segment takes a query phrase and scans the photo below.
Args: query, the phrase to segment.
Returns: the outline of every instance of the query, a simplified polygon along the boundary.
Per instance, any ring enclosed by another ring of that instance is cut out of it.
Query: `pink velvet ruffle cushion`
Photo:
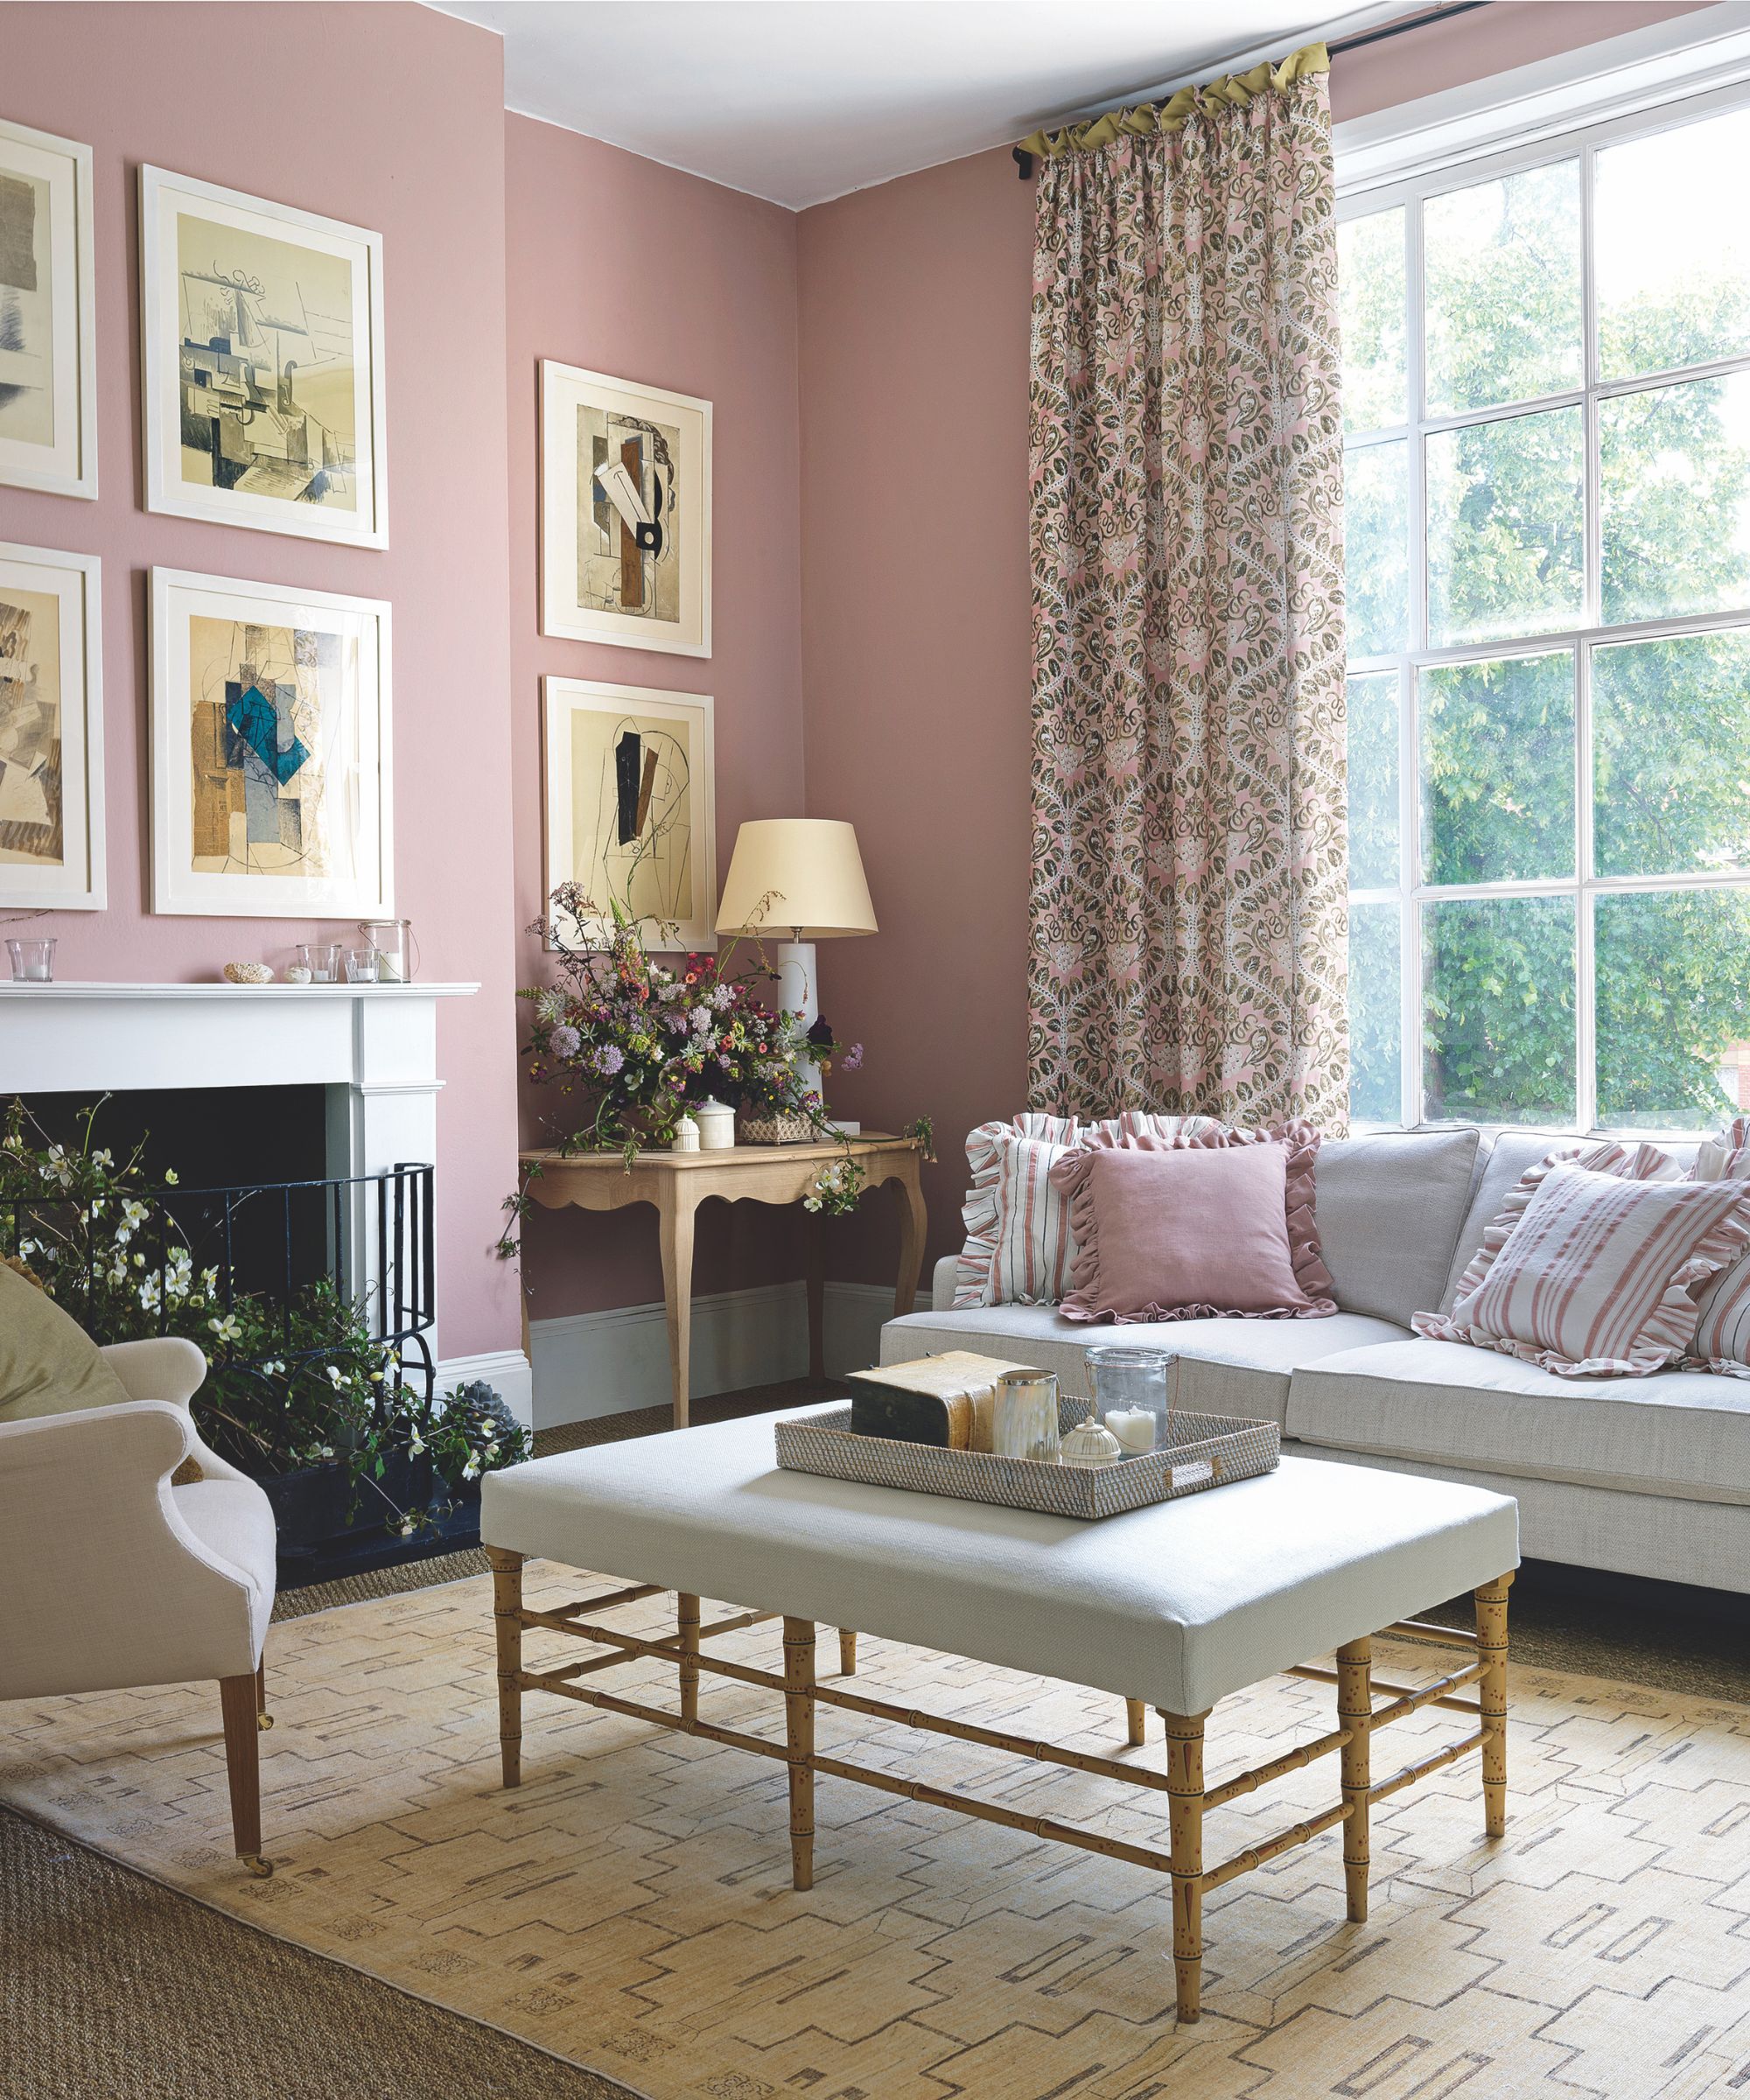
[[[1076,1254],[1072,1290],[1060,1305],[1063,1318],[1077,1321],[1157,1322],[1224,1316],[1260,1319],[1323,1317],[1336,1312],[1332,1279],[1320,1256],[1313,1206],[1314,1165],[1320,1139],[1310,1125],[1298,1123],[1262,1133],[1225,1129],[1169,1139],[1094,1139],[1053,1165],[1051,1182],[1068,1204]]]

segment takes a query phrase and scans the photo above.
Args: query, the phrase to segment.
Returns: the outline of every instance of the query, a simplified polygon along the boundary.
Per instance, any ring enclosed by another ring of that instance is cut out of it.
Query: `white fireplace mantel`
[[[0,983],[0,1102],[16,1094],[318,1085],[326,1090],[326,1171],[329,1175],[367,1176],[402,1163],[432,1163],[438,1167],[438,1200],[442,1202],[442,1164],[438,1152],[438,1015],[440,1003],[474,994],[477,984],[330,984],[59,982],[46,984]],[[494,1377],[518,1413],[527,1414],[527,1372],[519,1355],[440,1368]],[[360,1274],[354,1282],[367,1290],[374,1279]],[[239,1159],[238,1180],[247,1179],[247,1162]]]

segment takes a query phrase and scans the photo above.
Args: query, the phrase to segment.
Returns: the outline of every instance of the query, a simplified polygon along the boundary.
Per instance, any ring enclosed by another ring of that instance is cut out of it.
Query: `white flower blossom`
[[[220,1317],[211,1318],[206,1324],[220,1342],[233,1342],[241,1339],[242,1331],[241,1324],[234,1314],[228,1313]]]

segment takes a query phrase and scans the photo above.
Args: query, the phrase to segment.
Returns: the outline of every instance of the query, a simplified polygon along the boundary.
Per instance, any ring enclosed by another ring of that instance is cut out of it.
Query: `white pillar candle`
[[[1135,1455],[1153,1451],[1157,1427],[1156,1418],[1147,1409],[1108,1410],[1104,1418],[1105,1426],[1110,1430],[1127,1452]]]

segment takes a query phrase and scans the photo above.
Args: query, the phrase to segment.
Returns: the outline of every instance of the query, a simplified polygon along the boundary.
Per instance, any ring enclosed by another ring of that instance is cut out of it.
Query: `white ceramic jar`
[[[701,1137],[699,1125],[691,1115],[684,1113],[676,1120],[670,1150],[678,1152],[697,1152],[701,1148]]]
[[[698,1130],[699,1149],[703,1151],[732,1149],[735,1144],[735,1112],[732,1107],[711,1098],[694,1105],[691,1112]]]

